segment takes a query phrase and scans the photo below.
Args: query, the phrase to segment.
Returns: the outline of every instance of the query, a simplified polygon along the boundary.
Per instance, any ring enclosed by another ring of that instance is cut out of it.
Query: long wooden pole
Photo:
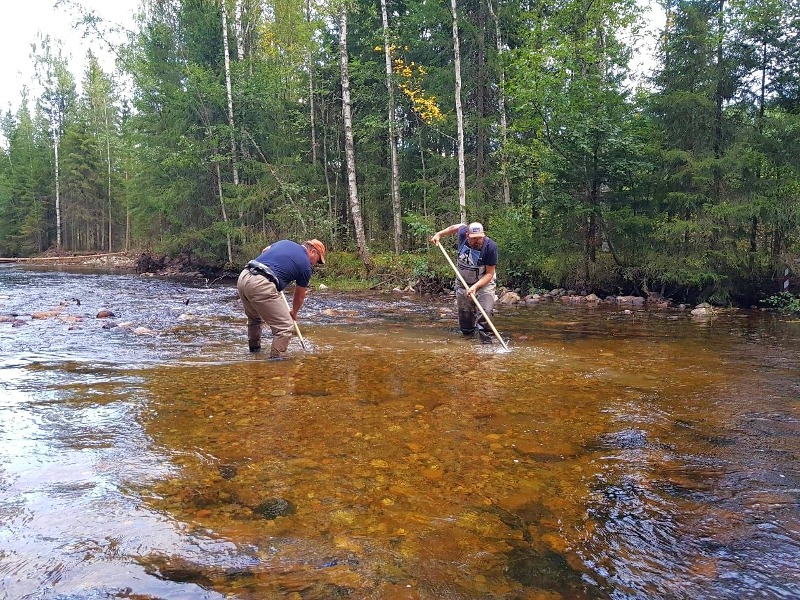
[[[304,339],[299,329],[297,322],[293,318],[293,325],[296,333],[301,343],[302,348],[307,351]],[[291,314],[291,309],[286,298],[282,290],[281,292],[281,296],[283,299],[286,306]]]
[[[505,342],[499,334],[494,325],[474,294],[468,294],[472,299],[488,324],[496,337],[500,342],[505,350],[509,350]],[[440,249],[457,276],[464,288],[466,292],[469,288],[463,277],[444,248],[438,241],[437,245]]]

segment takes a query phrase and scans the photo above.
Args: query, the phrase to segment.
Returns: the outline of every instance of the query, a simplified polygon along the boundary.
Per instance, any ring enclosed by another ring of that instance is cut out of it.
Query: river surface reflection
[[[800,597],[800,526],[800,322],[759,312],[725,312],[700,321],[683,312],[544,306],[499,309],[494,323],[512,339],[509,352],[463,339],[456,332],[452,301],[395,294],[310,293],[299,322],[311,352],[292,341],[289,361],[273,362],[247,352],[244,317],[232,286],[198,287],[130,275],[27,270],[3,265],[0,281],[0,597],[9,599],[202,598],[538,599]],[[94,318],[101,309],[115,312],[111,319]]]

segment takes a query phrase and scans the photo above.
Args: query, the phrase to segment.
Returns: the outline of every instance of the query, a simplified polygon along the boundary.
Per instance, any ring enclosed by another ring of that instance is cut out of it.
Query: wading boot
[[[249,341],[249,350],[251,353],[255,353],[260,352],[261,348],[260,341]]]
[[[488,332],[479,327],[478,332],[479,339],[482,344],[493,344],[493,334]]]

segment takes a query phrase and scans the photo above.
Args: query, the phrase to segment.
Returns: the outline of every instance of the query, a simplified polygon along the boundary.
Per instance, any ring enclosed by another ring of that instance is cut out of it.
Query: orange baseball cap
[[[310,239],[307,243],[318,251],[320,258],[320,263],[325,265],[325,257],[326,249],[324,244],[320,240],[316,239]]]

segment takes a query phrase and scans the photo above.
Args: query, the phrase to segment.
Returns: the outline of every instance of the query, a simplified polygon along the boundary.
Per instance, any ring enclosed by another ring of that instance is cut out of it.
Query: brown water
[[[312,351],[306,352],[293,340],[288,361],[275,362],[247,353],[244,320],[232,287],[199,288],[127,275],[78,274],[0,268],[0,315],[19,313],[22,326],[0,325],[0,598],[193,598],[557,599],[562,598],[800,598],[800,401],[800,322],[763,313],[727,312],[700,321],[684,313],[544,306],[500,309],[493,320],[512,339],[509,352],[460,338],[450,301],[391,295],[310,294],[299,323]],[[104,330],[95,313],[110,308],[121,327]],[[37,320],[25,315],[61,305],[59,314]]]

